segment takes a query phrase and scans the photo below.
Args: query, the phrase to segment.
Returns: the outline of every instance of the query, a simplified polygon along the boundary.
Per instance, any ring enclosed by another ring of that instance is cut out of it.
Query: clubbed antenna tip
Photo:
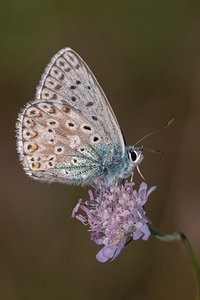
[[[155,130],[151,132],[136,142],[134,146],[135,146],[143,140],[147,138],[148,136],[152,135],[165,128],[169,126],[175,119],[174,118],[172,119],[166,123],[166,124]]]
[[[170,124],[171,126],[171,124],[175,119],[174,118],[170,120],[166,125],[167,128]]]

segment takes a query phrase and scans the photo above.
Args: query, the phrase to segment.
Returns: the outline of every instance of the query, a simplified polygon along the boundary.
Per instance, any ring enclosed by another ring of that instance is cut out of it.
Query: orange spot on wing
[[[38,147],[36,144],[32,146],[30,150],[31,153],[35,151]]]
[[[53,107],[50,107],[49,112],[50,113],[55,113],[55,111]]]
[[[35,114],[34,113],[34,117],[38,117],[41,116],[41,112],[39,112]]]
[[[38,164],[34,165],[33,169],[38,169],[40,167],[40,163],[36,163]]]
[[[37,134],[37,132],[33,132],[31,135],[31,138],[34,138]]]

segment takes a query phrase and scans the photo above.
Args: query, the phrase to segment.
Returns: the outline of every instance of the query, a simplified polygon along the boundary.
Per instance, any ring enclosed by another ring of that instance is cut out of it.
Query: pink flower
[[[144,240],[148,240],[150,233],[147,223],[151,223],[145,215],[145,212],[142,207],[146,202],[150,194],[156,187],[151,187],[147,192],[147,184],[143,182],[140,186],[138,193],[133,187],[135,183],[126,181],[126,183],[109,186],[105,185],[95,189],[94,195],[90,189],[89,191],[90,200],[83,203],[80,198],[72,213],[72,217],[75,217],[85,225],[89,225],[89,230],[91,233],[91,239],[97,244],[103,244],[104,246],[98,253],[96,256],[97,260],[101,262],[105,262],[109,259],[114,260],[120,253],[126,244],[131,239],[136,240],[141,237]],[[84,216],[77,213],[80,209],[85,212]]]

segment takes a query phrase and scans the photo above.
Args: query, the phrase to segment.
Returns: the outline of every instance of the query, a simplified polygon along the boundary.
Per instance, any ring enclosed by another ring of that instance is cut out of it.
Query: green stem
[[[173,241],[178,241],[182,240],[186,246],[187,249],[189,254],[190,260],[192,265],[193,271],[195,277],[197,293],[196,291],[196,300],[200,300],[200,273],[199,269],[194,253],[191,245],[184,233],[183,233],[179,231],[175,231],[171,234],[165,234],[150,226],[149,227],[149,228],[152,234],[157,238],[162,241],[172,242]]]

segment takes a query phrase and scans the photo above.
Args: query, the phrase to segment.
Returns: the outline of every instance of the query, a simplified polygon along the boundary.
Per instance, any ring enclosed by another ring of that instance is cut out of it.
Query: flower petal
[[[75,216],[75,214],[78,210],[81,204],[82,200],[83,199],[79,199],[78,203],[77,203],[72,212],[72,213],[71,217],[74,218]]]
[[[89,198],[90,196],[90,201],[93,202],[94,198],[94,196],[92,190],[88,190]]]
[[[154,186],[150,188],[147,193],[147,199],[148,197],[157,187],[158,186]]]
[[[114,245],[112,246],[105,246],[97,253],[96,257],[98,261],[102,262],[102,263],[107,261],[108,259],[112,258],[116,250],[116,246]]]

